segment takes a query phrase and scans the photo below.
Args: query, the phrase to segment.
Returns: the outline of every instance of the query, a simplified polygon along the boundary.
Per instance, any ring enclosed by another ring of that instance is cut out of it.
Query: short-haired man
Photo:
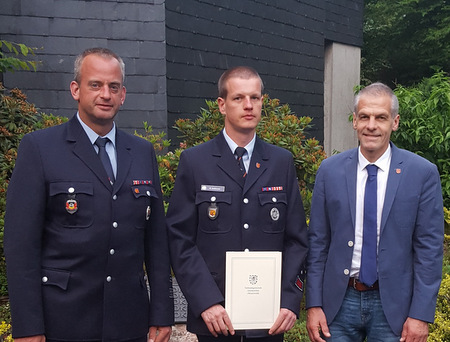
[[[175,186],[170,201],[167,218],[172,264],[175,275],[188,302],[188,329],[197,335],[200,342],[219,341],[241,341],[254,336],[257,341],[282,341],[284,332],[292,327],[299,311],[302,291],[300,272],[307,253],[307,236],[305,218],[292,156],[288,151],[264,142],[256,136],[256,127],[261,119],[263,85],[260,76],[254,69],[247,67],[236,67],[226,71],[220,78],[218,103],[220,111],[224,116],[225,126],[222,132],[212,140],[184,151],[181,155]],[[227,251],[281,251],[283,255],[281,291],[281,309],[278,317],[270,330],[242,331],[235,332],[228,315],[224,308],[225,258]],[[237,156],[239,149],[244,153]]]
[[[333,156],[323,161],[317,173],[312,202],[309,234],[310,250],[308,258],[307,303],[308,312],[307,327],[311,341],[337,341],[341,342],[374,341],[392,342],[396,341],[415,342],[425,342],[428,334],[428,322],[433,322],[437,295],[441,281],[443,250],[443,205],[439,174],[435,165],[413,153],[400,149],[390,142],[391,132],[397,130],[399,124],[398,101],[392,90],[384,84],[374,83],[360,91],[355,99],[353,127],[357,131],[360,147]]]
[[[75,76],[70,85],[71,94],[78,103],[78,113],[65,124],[29,134],[22,139],[15,168],[8,189],[5,229],[5,250],[14,337],[16,341],[112,341],[147,342],[147,337],[156,342],[168,342],[173,322],[173,300],[171,292],[170,264],[164,213],[155,153],[151,143],[117,129],[113,120],[125,99],[124,64],[121,58],[108,49],[95,48],[84,51],[75,61]],[[147,290],[145,271],[150,285],[150,299]]]

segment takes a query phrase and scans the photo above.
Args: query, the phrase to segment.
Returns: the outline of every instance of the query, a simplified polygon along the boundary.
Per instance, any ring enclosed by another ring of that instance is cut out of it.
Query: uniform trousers
[[[280,334],[272,336],[260,337],[255,338],[251,338],[241,335],[231,335],[225,336],[221,334],[217,337],[205,335],[197,335],[198,341],[201,342],[282,342],[283,340],[284,334]]]
[[[147,336],[145,336],[138,338],[134,339],[119,341],[122,342],[147,342],[148,340]],[[46,342],[80,342],[79,340],[75,341],[65,340],[60,340],[46,339]],[[98,340],[89,340],[85,342],[104,342],[106,341]]]

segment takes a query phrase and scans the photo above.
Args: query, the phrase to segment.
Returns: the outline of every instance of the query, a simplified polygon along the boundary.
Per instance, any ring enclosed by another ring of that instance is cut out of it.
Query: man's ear
[[[225,99],[221,98],[223,97],[218,97],[217,101],[218,103],[219,111],[224,115],[226,114],[226,110]]]
[[[400,116],[398,113],[394,119],[393,125],[392,127],[392,131],[397,131],[399,126],[399,122]]]
[[[79,99],[79,88],[80,90],[78,83],[76,81],[72,81],[70,84],[70,88],[71,94],[74,99],[74,100],[78,101]]]

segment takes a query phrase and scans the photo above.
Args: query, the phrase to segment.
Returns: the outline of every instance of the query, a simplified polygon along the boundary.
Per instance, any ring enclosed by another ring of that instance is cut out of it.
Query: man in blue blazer
[[[225,129],[212,140],[184,151],[181,155],[175,186],[170,201],[167,218],[172,265],[175,275],[188,302],[188,330],[197,334],[199,341],[241,341],[253,336],[256,341],[282,341],[284,332],[292,328],[298,314],[303,291],[301,269],[307,253],[307,235],[304,212],[297,181],[292,155],[282,148],[265,143],[256,136],[255,129],[261,118],[263,85],[260,76],[253,68],[237,67],[226,71],[219,80],[219,108],[225,119]],[[225,280],[225,260],[227,251],[282,251],[281,309],[278,317],[270,330],[238,331],[236,335],[224,306]],[[240,159],[232,154],[243,146],[246,150]],[[245,165],[239,165],[237,158]]]
[[[363,89],[356,97],[353,125],[357,132],[360,144],[359,148],[347,151],[324,160],[318,171],[313,196],[309,234],[310,250],[308,258],[307,299],[308,316],[307,327],[311,341],[369,341],[426,341],[428,333],[428,322],[433,322],[437,295],[441,281],[443,250],[443,205],[439,174],[435,165],[413,153],[395,147],[390,141],[391,132],[397,130],[399,123],[398,100],[390,88],[380,83],[375,83]],[[376,185],[373,202],[365,202],[373,191],[366,187],[367,183]],[[371,169],[375,170],[373,177],[367,174]],[[373,225],[368,221],[373,217]]]
[[[170,277],[170,261],[161,192],[155,153],[151,144],[140,138],[126,134],[116,128],[113,120],[125,99],[124,66],[122,59],[108,49],[95,48],[84,51],[75,61],[75,77],[70,86],[72,96],[78,103],[78,113],[65,124],[29,134],[22,139],[15,168],[8,188],[4,243],[6,259],[14,339],[21,341],[147,341],[147,334],[152,341],[168,342],[173,322],[173,302]],[[105,147],[95,145],[99,137],[109,138]],[[107,159],[104,164],[99,157],[102,147]],[[147,278],[150,286],[150,298],[147,286]]]

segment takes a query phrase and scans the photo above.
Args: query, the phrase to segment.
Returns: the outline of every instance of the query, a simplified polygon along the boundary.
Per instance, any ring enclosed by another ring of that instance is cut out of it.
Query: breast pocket
[[[135,211],[135,216],[137,219],[135,227],[139,229],[144,229],[145,223],[150,219],[152,212],[152,199],[157,199],[158,195],[154,187],[150,185],[135,185],[131,187],[132,194],[134,195],[135,201],[133,208]]]
[[[203,192],[201,191],[196,193],[196,198],[195,203],[197,207],[199,224],[200,230],[206,233],[226,233],[230,231],[232,227],[232,207],[231,209],[232,199],[231,192]]]
[[[269,233],[276,233],[283,232],[285,228],[286,222],[287,202],[287,198],[286,193],[282,192],[263,192],[258,194],[259,202],[261,207],[262,207],[260,219],[261,224],[261,228],[264,232]]]
[[[89,228],[93,223],[94,218],[93,207],[94,207],[93,198],[94,192],[92,183],[86,182],[54,182],[49,184],[49,200],[48,209],[51,213],[50,218],[57,224],[66,228]]]

